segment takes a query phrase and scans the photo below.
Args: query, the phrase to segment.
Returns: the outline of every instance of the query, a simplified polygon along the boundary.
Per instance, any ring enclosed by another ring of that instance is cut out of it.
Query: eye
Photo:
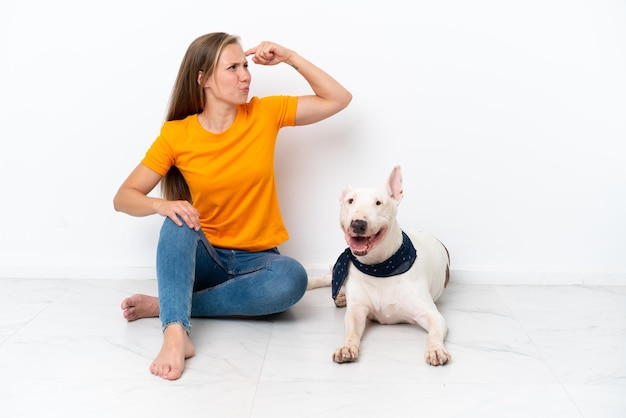
[[[347,203],[349,204],[353,204],[354,200],[353,198],[349,198],[348,200],[347,198]]]
[[[382,201],[378,200],[377,200],[375,204],[377,205],[375,206],[379,206],[382,205]]]

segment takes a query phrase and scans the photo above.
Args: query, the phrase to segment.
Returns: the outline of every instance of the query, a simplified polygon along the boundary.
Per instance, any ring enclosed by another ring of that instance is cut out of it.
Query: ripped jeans
[[[300,300],[306,290],[308,280],[306,271],[302,265],[294,259],[280,254],[277,248],[258,252],[215,248],[208,241],[202,230],[197,231],[184,225],[179,227],[170,219],[166,217],[161,230],[157,250],[157,259],[156,263],[160,316],[163,330],[170,324],[178,323],[189,333],[191,329],[190,317],[247,316],[259,316],[282,312]]]

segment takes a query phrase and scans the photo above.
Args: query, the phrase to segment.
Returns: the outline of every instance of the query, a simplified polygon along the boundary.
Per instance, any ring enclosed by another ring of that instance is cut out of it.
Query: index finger
[[[193,229],[197,231],[200,229],[199,216],[199,212],[192,206],[188,202],[184,202],[189,206],[185,208],[185,212],[183,217],[188,227]]]

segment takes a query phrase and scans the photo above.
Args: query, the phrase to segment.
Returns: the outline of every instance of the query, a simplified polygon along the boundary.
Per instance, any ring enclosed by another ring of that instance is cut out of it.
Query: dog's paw
[[[451,360],[451,356],[447,350],[442,346],[432,346],[427,349],[425,353],[425,359],[427,363],[434,366],[438,366],[446,364],[447,362]]]
[[[347,304],[345,290],[341,289],[334,300],[336,307],[342,308],[347,306]]]
[[[343,363],[355,361],[359,358],[359,347],[351,346],[345,346],[336,350],[333,355],[333,361],[337,363]]]

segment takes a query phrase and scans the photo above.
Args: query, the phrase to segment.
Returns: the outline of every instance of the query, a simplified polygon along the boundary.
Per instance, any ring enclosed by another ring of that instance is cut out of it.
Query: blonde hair
[[[231,44],[240,43],[240,39],[237,35],[233,35],[222,32],[214,32],[196,38],[189,46],[182,60],[172,92],[166,117],[166,121],[180,120],[203,111],[206,105],[203,84],[213,73],[224,47]],[[172,166],[161,182],[161,193],[166,200],[185,200],[192,202],[191,195],[187,183],[176,166]],[[198,78],[201,71],[202,75],[199,83]]]

